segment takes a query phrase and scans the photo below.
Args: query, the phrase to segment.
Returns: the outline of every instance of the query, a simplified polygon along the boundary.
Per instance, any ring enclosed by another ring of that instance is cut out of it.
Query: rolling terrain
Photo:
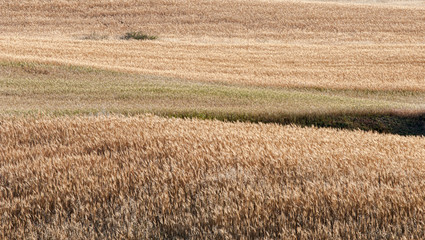
[[[0,0],[0,239],[141,239],[150,238],[265,239],[425,239],[425,211],[425,1],[362,1],[218,0],[203,1],[187,0],[134,1],[30,0],[22,1]],[[140,31],[154,38],[143,41],[123,39],[126,34]]]

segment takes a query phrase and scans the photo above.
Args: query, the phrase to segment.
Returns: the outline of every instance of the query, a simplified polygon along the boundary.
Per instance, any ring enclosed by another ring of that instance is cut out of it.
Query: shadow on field
[[[205,119],[214,119],[233,122],[237,121],[248,122],[276,123],[285,125],[292,124],[303,126],[309,126],[324,127],[355,130],[359,129],[367,131],[375,131],[381,133],[388,133],[409,136],[425,136],[425,112],[413,113],[398,113],[394,112],[372,113],[357,113],[359,112],[343,113],[313,114],[297,115],[291,115],[279,113],[262,114],[230,113],[216,113],[206,112],[202,113],[196,112],[170,113],[165,115],[176,117],[190,117]]]

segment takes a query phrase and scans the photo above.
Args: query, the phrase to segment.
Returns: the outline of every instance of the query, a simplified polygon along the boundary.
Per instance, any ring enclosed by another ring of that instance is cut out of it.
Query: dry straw
[[[132,71],[204,81],[216,81],[230,83],[287,87],[341,88],[379,90],[410,90],[425,91],[424,72],[425,7],[420,4],[416,6],[363,5],[285,1],[227,1],[222,0],[204,1],[185,0],[139,1],[43,1],[39,0],[23,1],[0,0],[0,21],[2,25],[2,36],[0,40],[0,58],[68,63]],[[144,42],[119,40],[127,31],[140,31],[151,36],[160,36],[159,40]],[[92,32],[111,37],[106,41],[80,40]]]
[[[355,131],[346,131],[265,124],[227,123],[212,121],[169,119],[151,116],[127,117],[110,116],[106,117],[63,117],[59,118],[41,117],[22,118],[10,117],[0,119],[0,238],[70,238],[75,239],[98,238],[128,239],[153,238],[291,238],[364,239],[393,238],[424,239],[425,197],[425,139],[421,137],[404,137]]]

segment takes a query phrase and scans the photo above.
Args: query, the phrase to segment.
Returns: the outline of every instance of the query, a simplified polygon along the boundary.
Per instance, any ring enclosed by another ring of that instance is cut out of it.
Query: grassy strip
[[[313,89],[287,89],[265,88],[199,83],[175,79],[124,73],[74,66],[51,65],[21,62],[1,62],[0,70],[0,114],[32,114],[41,112],[55,115],[102,114],[115,113],[133,115],[144,113],[152,113],[163,116],[182,117],[194,117],[204,119],[216,119],[228,121],[269,122],[285,124],[298,124],[304,126],[316,125],[314,126],[369,130],[406,135],[424,135],[424,103],[425,93],[400,91],[365,91]]]
[[[410,135],[425,136],[425,112],[421,113],[406,114],[394,112],[368,113],[357,112],[318,114],[293,115],[274,113],[266,114],[228,113],[206,112],[170,112],[168,113],[158,113],[160,115],[184,118],[189,117],[204,119],[216,119],[224,121],[237,121],[271,123],[277,123],[285,125],[292,124],[303,126],[308,126],[325,127],[354,130],[359,129],[367,131],[375,131],[381,133],[388,133],[402,135]]]
[[[293,124],[308,127],[312,126],[343,129],[371,131],[409,136],[425,136],[425,112],[407,113],[402,113],[393,111],[383,112],[359,112],[329,113],[321,114],[317,113],[307,114],[289,114],[282,112],[235,112],[216,110],[174,109],[164,109],[137,110],[109,109],[111,110],[99,109],[65,109],[53,111],[41,111],[37,110],[25,111],[10,111],[2,112],[0,116],[6,116],[10,115],[27,117],[40,116],[48,116],[57,117],[78,115],[105,116],[111,115],[138,116],[146,114],[153,114],[164,117],[187,118],[191,118],[207,120],[217,120],[229,122],[273,123],[285,125]]]

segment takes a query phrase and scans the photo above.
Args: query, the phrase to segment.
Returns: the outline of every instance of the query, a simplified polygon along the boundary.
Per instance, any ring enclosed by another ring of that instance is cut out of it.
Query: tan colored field
[[[94,1],[72,0],[0,0],[0,239],[253,239],[425,239],[425,52],[425,1],[362,0],[339,1],[239,0],[154,0]],[[141,31],[159,39],[146,41],[126,40],[121,37],[131,31]],[[166,116],[212,118],[235,122],[166,118],[145,113]],[[357,129],[401,134],[397,135],[364,132]],[[312,127],[310,125],[350,129],[354,131]]]
[[[418,4],[415,8],[384,5],[375,6],[331,3],[317,3],[297,1],[251,1],[217,0],[208,1],[204,0],[154,0],[138,1],[134,0],[114,1],[105,0],[93,1],[74,0],[54,1],[32,0],[25,1],[1,0],[0,9],[1,15],[0,19],[3,35],[20,35],[26,37],[34,35],[49,36],[68,36],[88,34],[94,31],[119,36],[130,30],[141,30],[164,37],[190,39],[208,37],[218,38],[276,40],[287,42],[312,42],[316,43],[353,42],[363,41],[385,43],[417,43],[424,44],[425,34],[425,4]]]
[[[412,92],[372,91],[352,91],[330,90],[326,91],[310,89],[272,88],[263,88],[233,85],[225,85],[209,83],[201,83],[172,78],[157,77],[150,75],[133,74],[73,66],[41,64],[34,64],[22,62],[0,62],[0,114],[14,113],[28,113],[36,110],[52,113],[74,112],[76,113],[99,112],[103,111],[119,113],[127,113],[148,112],[153,110],[157,113],[190,111],[232,113],[242,113],[263,116],[274,114],[333,114],[343,112],[363,112],[367,113],[391,111],[404,112],[416,112],[425,111],[425,92]]]
[[[394,91],[348,90],[273,88],[193,82],[181,79],[119,72],[69,65],[41,64],[24,62],[0,62],[0,116],[37,114],[60,115],[100,114],[115,113],[130,115],[152,113],[163,116],[194,117],[205,119],[216,119],[232,121],[269,122],[286,124],[290,123],[299,124],[304,126],[341,127],[349,129],[359,129],[406,135],[425,135],[424,115],[425,107],[425,92]]]
[[[290,45],[257,43],[253,44],[209,44],[165,42],[147,42],[111,40],[107,41],[95,41],[48,39],[0,38],[0,57],[19,60],[64,63],[73,64],[175,77],[200,81],[213,82],[222,82],[235,84],[283,87],[311,87],[341,89],[402,90],[425,91],[425,45],[375,45],[371,46],[363,45],[338,46],[318,45]]]
[[[38,0],[22,2],[2,0],[0,20],[3,34],[0,38],[0,58],[8,59],[67,63],[182,78],[200,81],[287,87],[304,87],[425,91],[425,7],[411,8],[325,3],[235,1],[98,1],[94,2],[78,1],[52,1],[41,4]],[[144,42],[118,40],[124,33],[133,30],[140,30],[159,36],[158,41]],[[80,39],[90,37],[93,33],[110,38],[106,40],[89,41]]]
[[[77,239],[98,238],[129,239],[152,238],[265,238],[295,238],[302,239],[323,238],[360,239],[395,238],[424,239],[425,218],[425,141],[424,137],[404,137],[356,131],[343,131],[268,124],[226,123],[211,121],[168,119],[151,116],[127,117],[72,117],[52,118],[39,116],[34,118],[5,118],[0,121],[0,177],[2,185],[0,189],[0,238],[64,238]]]

